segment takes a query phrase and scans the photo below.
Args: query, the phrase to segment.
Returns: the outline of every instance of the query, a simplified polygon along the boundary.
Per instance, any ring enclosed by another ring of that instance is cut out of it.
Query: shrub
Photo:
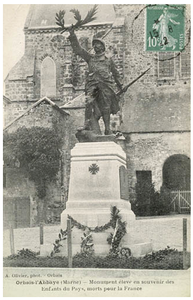
[[[148,216],[165,215],[170,213],[171,193],[171,191],[166,188],[167,187],[162,186],[160,192],[155,191],[155,188],[153,183],[147,183],[145,182],[143,186],[141,185],[136,184],[136,200],[131,202],[131,207],[134,212],[137,216]]]
[[[172,200],[171,190],[168,189],[163,185],[160,190],[160,201],[162,205],[161,209],[160,210],[160,214],[169,214],[171,210],[170,204]]]
[[[149,216],[154,214],[153,207],[155,206],[152,204],[156,203],[159,195],[155,190],[154,184],[152,183],[147,182],[143,182],[143,184],[141,183],[136,183],[135,189],[136,191],[136,200],[133,204],[132,202],[132,208],[134,212],[137,216]]]
[[[178,250],[167,247],[166,249],[155,252],[148,254],[143,257],[136,258],[131,256],[129,257],[116,257],[109,255],[102,257],[81,253],[76,254],[73,258],[73,268],[102,268],[125,269],[161,269],[165,270],[170,269],[176,270],[183,269],[183,253],[178,251]],[[16,255],[13,260],[13,256],[8,257],[4,259],[4,267],[33,267],[66,268],[68,267],[68,259],[65,257],[40,257],[35,254],[29,250],[22,249],[19,255]],[[187,257],[189,267],[190,265],[190,255],[188,252]],[[30,253],[30,255],[26,258],[26,254]]]
[[[19,250],[17,254],[10,255],[8,258],[10,259],[27,258],[33,258],[38,257],[36,256],[40,253],[32,251],[28,249],[24,249],[24,248],[20,250]]]

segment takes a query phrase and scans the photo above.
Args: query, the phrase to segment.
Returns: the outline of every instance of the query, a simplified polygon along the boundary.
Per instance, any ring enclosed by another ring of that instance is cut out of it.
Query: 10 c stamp
[[[146,51],[153,51],[164,52],[168,51],[172,52],[173,51],[178,52],[183,50],[185,45],[185,5],[149,5],[146,9],[146,46],[145,44]]]

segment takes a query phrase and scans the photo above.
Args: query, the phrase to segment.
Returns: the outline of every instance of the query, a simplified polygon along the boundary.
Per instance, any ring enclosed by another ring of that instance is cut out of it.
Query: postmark
[[[178,52],[183,50],[185,46],[185,5],[150,5],[146,7],[146,32],[145,47],[146,51],[171,52]]]

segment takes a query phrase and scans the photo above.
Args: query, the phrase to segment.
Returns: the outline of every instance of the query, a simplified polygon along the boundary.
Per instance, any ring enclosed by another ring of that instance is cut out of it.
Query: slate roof
[[[34,72],[34,66],[35,54],[32,53],[28,54],[24,54],[21,58],[13,67],[9,73],[5,80],[7,79],[10,80],[26,80],[27,77],[33,76]]]
[[[71,4],[73,5],[67,4],[32,4],[30,8],[25,24],[24,29],[48,28],[58,28],[55,22],[55,15],[61,10],[65,10],[65,23],[67,26],[76,22],[73,15],[74,14],[69,11],[74,8],[79,10],[83,19],[89,10],[95,5],[91,4]],[[103,5],[99,4],[98,7],[97,19],[88,24],[104,23],[102,24],[113,23],[115,20],[115,13],[113,5]]]

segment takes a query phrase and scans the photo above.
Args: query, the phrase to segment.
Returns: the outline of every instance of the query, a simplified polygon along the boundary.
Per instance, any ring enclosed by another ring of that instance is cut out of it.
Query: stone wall
[[[122,132],[153,132],[190,130],[190,83],[184,84],[180,82],[174,86],[170,86],[168,81],[168,86],[148,87],[141,89],[137,83],[135,84],[136,86],[130,89],[127,93],[125,97],[125,102],[124,106],[122,110],[123,114]]]
[[[187,122],[190,130],[190,124],[189,120],[190,116],[190,74],[186,77],[182,74],[181,67],[181,58],[185,55],[187,59],[187,67],[188,69],[190,48],[189,37],[189,31],[190,27],[189,20],[189,7],[186,11],[186,47],[182,54],[169,52],[168,57],[173,65],[175,75],[168,78],[161,78],[158,73],[159,64],[164,62],[159,62],[159,53],[153,52],[147,52],[144,50],[145,46],[145,16],[146,12],[145,5],[115,5],[116,14],[125,18],[125,42],[124,46],[125,54],[124,77],[124,83],[130,82],[149,67],[151,68],[141,79],[131,86],[125,95],[122,111],[123,111],[123,120],[122,131],[127,132],[141,132],[160,131],[160,129],[165,131],[178,130],[181,124],[181,129],[187,129]],[[162,128],[158,125],[162,121]],[[167,64],[169,60],[165,62]]]
[[[127,145],[127,153],[128,171],[130,192],[133,193],[136,181],[136,171],[152,171],[152,181],[155,185],[155,189],[159,190],[162,185],[162,171],[163,165],[167,158],[175,154],[181,154],[190,157],[190,132],[169,132],[167,133],[164,132],[160,133],[148,133],[144,134],[142,133],[130,134],[126,135]]]
[[[15,102],[11,102],[4,110],[4,114],[6,115],[5,120],[4,127],[5,127],[15,119],[22,115],[29,107],[31,104],[30,102],[22,101],[17,102],[17,101]]]
[[[29,100],[34,98],[34,88],[33,77],[27,77],[26,79],[20,80],[14,79],[16,80],[9,80],[9,75],[5,81],[5,90],[6,96],[7,96],[12,100],[20,102],[21,101],[29,101]]]
[[[155,185],[155,189],[159,190],[162,184],[162,168],[165,160],[170,156],[174,154],[182,154],[190,156],[190,74],[184,75],[181,70],[182,58],[187,60],[187,72],[189,67],[189,63],[190,43],[189,45],[190,12],[188,7],[186,11],[186,47],[182,54],[174,53],[169,53],[174,70],[174,76],[167,78],[161,78],[158,71],[160,66],[159,53],[144,51],[145,39],[145,5],[114,5],[117,16],[125,18],[125,31],[124,50],[125,54],[124,75],[124,80],[125,84],[130,82],[148,68],[152,67],[145,75],[129,88],[122,101],[122,122],[121,129],[125,136],[127,141],[126,146],[127,150],[129,183],[130,193],[134,193],[136,178],[136,171],[148,170],[152,172],[152,181]]]

